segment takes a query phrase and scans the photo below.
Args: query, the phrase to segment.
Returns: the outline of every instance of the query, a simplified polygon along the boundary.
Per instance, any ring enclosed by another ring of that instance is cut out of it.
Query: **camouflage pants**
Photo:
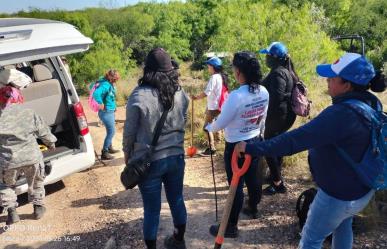
[[[34,165],[24,166],[19,168],[3,170],[0,170],[0,206],[6,210],[9,208],[13,208],[18,206],[16,193],[15,192],[15,187],[16,181],[21,174],[24,174],[28,184],[28,198],[30,202],[32,201],[34,205],[44,205],[43,200],[45,196],[45,191],[43,182],[45,177],[44,168],[44,163],[42,162]]]

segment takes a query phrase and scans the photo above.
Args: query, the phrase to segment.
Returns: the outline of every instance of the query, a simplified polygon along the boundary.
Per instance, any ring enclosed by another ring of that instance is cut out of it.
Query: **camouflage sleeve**
[[[57,138],[52,134],[48,125],[46,125],[45,121],[37,114],[35,112],[34,117],[35,125],[36,131],[35,129],[35,134],[38,138],[42,140],[45,145],[50,146],[56,142],[57,140]]]

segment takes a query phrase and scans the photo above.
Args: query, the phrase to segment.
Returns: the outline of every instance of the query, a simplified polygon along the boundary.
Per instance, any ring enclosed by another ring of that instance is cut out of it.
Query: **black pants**
[[[244,200],[243,187],[245,181],[248,190],[249,200],[249,205],[251,209],[256,209],[259,202],[260,202],[262,194],[262,165],[260,161],[260,157],[253,157],[249,168],[245,175],[241,177],[238,186],[232,208],[229,220],[229,224],[237,224],[238,222],[239,214],[242,208]],[[231,161],[234,148],[237,143],[230,143],[226,142],[225,150],[224,155],[225,168],[227,175],[228,182],[230,185],[232,178],[232,172]],[[261,140],[260,138],[254,138],[246,141],[248,143],[255,142]],[[244,160],[240,159],[238,162],[239,166],[242,166]]]
[[[265,139],[269,139],[279,135],[285,132],[289,129],[290,129],[294,122],[295,122],[296,116],[293,112],[289,112],[287,116],[283,119],[285,120],[279,119],[275,121],[277,122],[268,122],[266,123],[265,132]],[[270,170],[270,176],[271,180],[277,182],[282,180],[282,176],[281,173],[282,169],[283,157],[265,157],[267,163]]]

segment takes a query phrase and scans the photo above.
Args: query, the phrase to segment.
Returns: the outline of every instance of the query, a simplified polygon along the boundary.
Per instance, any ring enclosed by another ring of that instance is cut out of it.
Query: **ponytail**
[[[300,79],[296,71],[293,63],[291,59],[290,54],[287,54],[285,58],[286,65],[285,68],[287,68],[290,73],[292,77],[295,82],[298,82]]]
[[[385,79],[385,75],[381,70],[377,70],[376,73],[375,77],[370,81],[370,89],[374,92],[382,92],[386,90],[387,86],[386,77]]]
[[[381,92],[385,91],[385,90],[387,87],[386,81],[385,80],[385,76],[381,71],[377,71],[376,74],[367,85],[360,85],[344,79],[343,78],[344,82],[349,82],[351,85],[353,89],[353,91],[357,92],[361,92],[366,91],[370,89],[371,91],[380,93]]]
[[[228,75],[224,72],[222,67],[221,66],[219,67],[213,67],[215,72],[220,74],[222,78],[222,84],[228,89],[226,90],[230,90],[228,88],[228,84],[229,80],[228,79]]]
[[[258,62],[257,58],[250,58],[247,65],[247,68],[245,76],[247,81],[248,81],[249,87],[249,91],[251,92],[255,92],[256,89],[259,89],[259,85],[261,84],[262,76],[259,61]]]
[[[268,54],[267,60],[268,66],[272,69],[277,67],[280,66],[284,67],[289,71],[292,78],[295,82],[298,82],[300,79],[296,71],[293,63],[291,59],[290,54],[287,54],[283,57],[277,57],[269,55]]]
[[[246,82],[249,86],[249,92],[254,93],[258,88],[259,90],[259,86],[261,83],[262,77],[261,68],[258,60],[254,54],[250,52],[242,51],[244,52],[239,52],[235,53],[233,60],[233,66],[237,67],[241,72],[244,76],[247,82]]]

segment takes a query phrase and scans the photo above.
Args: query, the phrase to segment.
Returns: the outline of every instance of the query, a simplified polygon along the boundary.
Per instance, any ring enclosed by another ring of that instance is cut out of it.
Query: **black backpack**
[[[309,209],[310,206],[314,199],[316,194],[317,194],[317,190],[315,188],[311,188],[307,190],[306,190],[300,194],[300,195],[297,201],[296,208],[296,212],[299,219],[299,224],[301,231],[306,221]]]

